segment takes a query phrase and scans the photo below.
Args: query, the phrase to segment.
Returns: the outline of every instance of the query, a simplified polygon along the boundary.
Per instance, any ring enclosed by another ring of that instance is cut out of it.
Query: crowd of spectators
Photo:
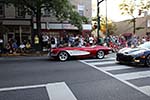
[[[48,51],[49,49],[50,48],[63,47],[67,46],[66,47],[70,46],[71,47],[80,47],[96,45],[100,45],[107,46],[113,49],[115,52],[124,47],[137,47],[138,45],[147,41],[149,41],[150,40],[146,37],[142,37],[142,38],[135,35],[133,35],[130,37],[112,35],[110,35],[104,38],[99,38],[99,39],[95,37],[94,36],[89,34],[83,37],[82,35],[78,34],[67,34],[63,36],[55,35],[48,35],[47,33],[43,33],[41,39],[41,45],[40,43],[40,38],[36,35],[34,38],[34,42],[31,43],[31,40],[25,40],[21,43],[19,44],[18,45],[17,40],[10,38],[6,44],[3,48],[3,53],[28,53],[32,51],[34,49],[38,50],[40,44],[43,52],[44,51]],[[2,46],[1,49],[2,51]]]

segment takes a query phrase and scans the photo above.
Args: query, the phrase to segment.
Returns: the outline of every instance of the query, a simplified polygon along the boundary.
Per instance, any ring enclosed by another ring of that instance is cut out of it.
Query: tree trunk
[[[36,20],[37,29],[36,33],[40,38],[41,34],[41,9],[37,9]]]
[[[36,17],[36,25],[37,27],[35,35],[38,35],[39,39],[39,49],[41,52],[42,48],[42,42],[41,29],[41,11],[40,6],[37,10]]]

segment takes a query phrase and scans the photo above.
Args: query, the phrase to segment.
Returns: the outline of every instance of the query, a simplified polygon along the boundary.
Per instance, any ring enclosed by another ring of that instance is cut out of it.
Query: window
[[[147,26],[149,29],[150,25],[150,20],[147,20]]]
[[[2,3],[0,3],[0,17],[4,16],[4,4]]]
[[[84,16],[84,11],[82,10],[80,10],[78,11],[80,16]]]
[[[16,7],[16,17],[25,17],[25,15],[24,8],[22,7]]]
[[[78,6],[78,13],[82,16],[84,16],[84,10],[85,6],[80,4]]]
[[[41,12],[44,17],[49,17],[53,15],[52,11],[53,13],[53,11],[49,9],[45,8],[43,8],[42,7]]]

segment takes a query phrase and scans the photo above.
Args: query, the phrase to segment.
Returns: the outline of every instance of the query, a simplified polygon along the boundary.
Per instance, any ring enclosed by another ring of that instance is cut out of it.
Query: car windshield
[[[143,44],[139,45],[140,48],[146,48],[150,49],[150,42],[146,42]]]

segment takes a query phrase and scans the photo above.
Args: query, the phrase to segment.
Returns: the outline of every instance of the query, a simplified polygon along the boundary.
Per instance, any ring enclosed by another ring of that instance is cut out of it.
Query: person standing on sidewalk
[[[38,35],[35,35],[34,40],[34,44],[36,52],[37,51],[39,51],[39,39]]]
[[[4,52],[3,51],[3,39],[0,38],[0,53]]]

